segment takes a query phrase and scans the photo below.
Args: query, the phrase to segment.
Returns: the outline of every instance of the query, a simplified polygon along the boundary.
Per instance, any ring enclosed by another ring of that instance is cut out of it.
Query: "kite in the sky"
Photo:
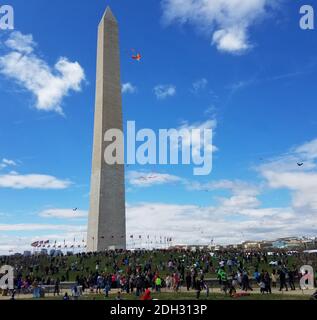
[[[138,180],[143,181],[149,181],[153,179],[157,178],[157,175],[156,175],[152,174],[154,175],[140,176],[138,179]]]
[[[129,56],[131,53],[131,58],[135,61],[136,61],[140,62],[142,58],[141,53],[135,49],[133,48],[125,51],[128,53],[129,53]]]
[[[300,167],[304,165],[304,163],[298,163],[296,164]]]
[[[135,54],[137,55],[132,55],[132,59],[137,61],[140,62],[142,57],[140,53]]]
[[[74,212],[78,211],[78,208],[74,208],[73,210]]]

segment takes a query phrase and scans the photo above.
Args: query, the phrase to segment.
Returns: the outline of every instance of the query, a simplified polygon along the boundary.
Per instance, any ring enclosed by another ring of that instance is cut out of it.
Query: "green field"
[[[92,272],[96,272],[96,262],[99,261],[99,272],[111,273],[114,272],[114,259],[111,257],[101,255],[97,257],[93,256],[81,259],[75,255],[72,256],[54,259],[54,263],[62,264],[63,266],[58,273],[54,274],[52,278],[60,278],[63,276],[69,281],[74,281],[77,275],[87,275]],[[154,268],[152,271],[158,271],[163,278],[170,272],[167,267],[167,263],[170,258],[183,260],[183,264],[188,268],[198,261],[193,257],[179,253],[146,252],[138,257],[129,258],[132,268],[137,265],[144,266],[147,261],[151,261]],[[47,257],[39,257],[36,265],[34,266],[33,275],[41,277],[45,276],[45,268],[49,266],[51,262]],[[264,269],[270,272],[274,269],[263,261],[259,263],[255,259],[252,263],[244,264],[251,275],[256,269],[260,270]],[[219,258],[211,258],[213,268],[210,268],[208,273],[205,274],[205,278],[216,278],[216,275],[214,271],[218,266]],[[306,261],[302,261],[296,257],[288,257],[287,266],[306,264]],[[119,269],[125,271],[126,269],[122,261],[127,256],[118,254],[117,253],[115,260]],[[28,266],[23,267],[23,274],[24,276],[28,274]],[[204,268],[203,264],[201,264],[200,268]]]

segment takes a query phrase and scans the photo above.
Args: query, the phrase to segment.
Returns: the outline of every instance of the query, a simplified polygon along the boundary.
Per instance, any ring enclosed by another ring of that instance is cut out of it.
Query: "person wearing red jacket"
[[[151,293],[150,289],[148,287],[145,291],[144,295],[142,295],[140,300],[144,301],[148,300],[152,300]]]

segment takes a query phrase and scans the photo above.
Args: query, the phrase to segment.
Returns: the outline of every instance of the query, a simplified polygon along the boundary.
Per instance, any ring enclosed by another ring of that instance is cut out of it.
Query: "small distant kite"
[[[150,181],[157,178],[158,176],[154,174],[149,174],[151,175],[141,176],[137,179],[140,181]]]
[[[140,62],[142,58],[142,56],[140,52],[133,48],[132,49],[126,50],[125,49],[126,54],[127,52],[131,58],[135,61],[136,61]]]
[[[137,61],[140,62],[142,58],[141,54],[139,53],[135,54],[137,55],[132,55],[132,59]]]
[[[136,61],[140,62],[142,58],[141,54],[135,49],[131,49],[132,55],[132,59]]]
[[[296,164],[300,167],[304,165],[304,163],[298,163]]]
[[[78,208],[74,208],[73,210],[74,212],[78,211]]]

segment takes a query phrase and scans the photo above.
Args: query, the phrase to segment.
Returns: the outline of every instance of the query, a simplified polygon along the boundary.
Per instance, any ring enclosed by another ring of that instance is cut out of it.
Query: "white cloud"
[[[74,211],[73,209],[48,209],[41,211],[39,214],[40,217],[49,218],[69,219],[74,219],[87,217],[88,216],[88,212],[87,211],[79,210]]]
[[[183,123],[179,128],[178,130],[183,129],[193,130],[194,129],[198,129],[202,130],[207,129],[211,129],[215,130],[217,126],[217,120],[215,119],[210,119],[202,122],[198,122],[190,123],[187,121],[183,122]]]
[[[75,237],[77,248],[78,244],[83,245],[85,244],[81,241],[86,239],[86,226],[57,225],[24,224],[20,224],[18,225],[0,225],[0,255],[6,255],[9,253],[14,253],[18,252],[22,253],[25,251],[32,251],[31,243],[38,241],[44,241],[49,240],[51,247],[56,242],[56,246],[60,245],[64,248],[64,239],[69,248],[74,242]],[[18,231],[21,232],[27,232],[19,237],[13,236],[9,233]],[[31,233],[35,230],[37,235],[32,237]]]
[[[162,100],[168,98],[166,97],[171,97],[175,95],[176,93],[176,87],[172,85],[158,85],[154,87],[154,92],[157,98],[157,99]]]
[[[208,84],[208,80],[204,78],[203,78],[201,79],[200,79],[196,81],[192,84],[193,88],[192,90],[194,93],[198,93],[198,92],[203,90],[206,89],[206,88]]]
[[[217,127],[217,120],[215,119],[212,119],[201,122],[190,123],[186,121],[176,130],[180,130],[185,129],[191,131],[195,129],[197,129],[201,131],[201,136],[196,136],[188,138],[184,137],[182,143],[187,146],[191,146],[192,147],[192,151],[194,155],[199,154],[203,145],[204,140],[203,135],[205,129],[209,130],[213,130],[213,138],[215,135],[215,131]],[[211,150],[204,150],[207,151],[214,152],[218,151],[218,148],[214,145],[210,144],[209,149]]]
[[[259,188],[256,186],[246,182],[238,180],[237,181],[225,180],[221,180],[203,184],[195,182],[190,185],[191,189],[196,190],[200,190],[211,191],[224,189],[222,190],[229,190],[234,194],[253,195],[255,195],[259,194]]]
[[[315,211],[311,210],[314,204],[317,209],[317,202],[312,191],[308,196],[305,192],[304,201],[310,200],[310,210],[301,211],[294,204],[304,200],[294,197],[293,205],[286,207],[264,207],[259,198],[263,191],[264,185],[238,181],[222,180],[203,183],[182,179],[178,176],[178,181],[185,185],[189,191],[196,192],[205,191],[212,196],[214,191],[225,190],[230,195],[219,197],[213,197],[216,201],[215,205],[205,207],[194,205],[184,205],[160,203],[141,203],[127,206],[127,229],[133,234],[145,234],[153,237],[159,235],[173,237],[174,243],[197,244],[205,244],[214,239],[216,243],[226,244],[237,243],[247,240],[261,240],[266,239],[271,240],[281,237],[292,236],[315,235],[317,223],[317,216]],[[305,184],[304,188],[309,188],[316,190],[314,174],[311,182],[306,185],[304,176],[298,183]],[[277,186],[283,186],[292,187],[282,174]]]
[[[317,172],[284,172],[266,171],[261,172],[263,176],[267,181],[269,187],[275,189],[284,189],[288,190],[292,192],[292,203],[293,207],[299,214],[303,214],[312,213],[317,214],[317,201],[316,197],[317,187]]]
[[[311,189],[317,190],[317,173],[284,172],[264,171],[262,174],[267,180],[271,188],[287,188],[291,190],[304,190],[308,191]]]
[[[0,188],[24,189],[64,189],[68,188],[72,183],[68,180],[60,180],[55,177],[49,175],[33,174],[22,175],[15,172],[11,172],[8,174],[0,175]]]
[[[247,240],[275,239],[280,237],[293,236],[315,236],[317,225],[317,203],[315,195],[317,188],[317,175],[315,163],[317,159],[316,149],[317,139],[290,150],[290,152],[273,159],[269,159],[261,166],[257,168],[261,178],[267,184],[259,183],[255,184],[240,180],[221,180],[204,183],[186,180],[180,177],[168,174],[137,172],[133,171],[128,174],[128,181],[135,186],[142,186],[159,185],[167,183],[179,183],[186,187],[190,192],[204,192],[214,198],[215,203],[209,206],[185,205],[156,202],[127,204],[127,233],[137,235],[162,236],[173,237],[174,243],[197,244],[208,244],[212,239],[221,244],[237,243]],[[0,238],[3,232],[18,231],[30,232],[43,230],[82,233],[86,232],[86,226],[79,226],[35,224],[17,224],[13,225],[1,224],[0,229]],[[270,191],[281,188],[289,190],[292,194],[292,200],[290,204],[284,207],[265,206],[259,198],[268,188]],[[41,212],[42,216],[47,217],[67,218],[75,213],[65,209],[49,209]],[[207,122],[186,126],[215,127],[217,123]],[[215,191],[222,191],[226,191],[226,196],[215,196]],[[0,243],[0,253],[2,245],[8,247],[8,241]],[[302,168],[297,166],[298,161],[304,161]]]
[[[275,208],[265,209],[261,208],[245,209],[238,219],[232,219],[232,215],[225,214],[222,207],[201,207],[193,205],[183,205],[160,203],[141,203],[127,206],[127,228],[128,232],[135,235],[144,234],[151,236],[153,238],[160,235],[169,237],[173,237],[174,243],[195,244],[209,244],[213,238],[216,243],[223,244],[227,244],[238,243],[247,240],[253,240],[274,239],[285,236],[314,234],[317,222],[317,216],[302,217],[300,225],[290,209],[286,208]]]
[[[122,84],[122,93],[124,94],[128,93],[132,94],[137,92],[137,87],[132,84],[129,82],[127,83]]]
[[[37,44],[34,42],[33,37],[32,35],[23,35],[21,32],[17,31],[16,32],[12,32],[8,40],[5,41],[6,46],[11,49],[19,52],[28,54],[32,53]]]
[[[219,51],[230,52],[239,52],[244,51],[250,47],[250,45],[248,42],[246,34],[244,30],[235,29],[231,29],[225,30],[226,29],[222,29],[217,31],[213,34],[213,39],[212,43],[216,45],[216,46]]]
[[[211,105],[205,110],[204,114],[207,116],[215,116],[216,114],[217,109],[215,105]]]
[[[0,169],[3,169],[10,166],[15,166],[18,164],[15,161],[4,158],[0,163]]]
[[[2,163],[7,165],[10,166],[16,166],[16,162],[12,160],[6,159],[4,158],[2,161]]]
[[[57,225],[51,224],[28,224],[22,223],[20,224],[0,224],[0,231],[5,232],[9,232],[24,231],[28,232],[29,231],[45,231],[49,230],[60,231],[70,231],[68,232],[76,231],[78,232],[86,230],[86,226],[81,226],[65,225],[55,224]]]
[[[275,9],[280,0],[273,1],[271,0],[183,0],[162,0],[163,16],[163,20],[167,25],[176,22],[182,24],[190,23],[205,33],[212,34],[212,43],[216,46],[218,50],[233,53],[240,53],[248,49],[252,46],[249,40],[249,31],[252,25],[256,24],[260,20],[267,15],[268,12]]]
[[[153,202],[127,205],[127,233],[135,235],[148,235],[153,239],[161,236],[172,237],[174,243],[195,244],[209,244],[213,238],[215,243],[224,244],[238,243],[247,240],[254,240],[273,239],[286,236],[315,234],[317,222],[317,215],[305,215],[301,217],[300,223],[290,208],[250,208],[248,207],[235,212],[226,212],[225,207],[221,205],[204,207],[195,205],[184,205]],[[62,224],[53,225],[49,224],[22,224],[0,224],[0,253],[6,253],[13,248],[17,251],[29,250],[32,241],[50,239],[60,241],[72,242],[74,237],[78,240],[86,237],[86,225],[75,226]],[[29,237],[20,243],[13,237],[4,235],[8,232],[53,232],[42,236]],[[240,219],[232,219],[233,213]],[[234,181],[232,185],[239,186]]]
[[[11,79],[16,81],[20,86],[33,94],[36,98],[36,103],[35,107],[39,110],[48,111],[54,111],[63,114],[62,103],[65,96],[69,95],[71,91],[79,92],[81,89],[81,85],[85,78],[84,70],[78,62],[70,62],[67,58],[63,57],[59,58],[53,69],[41,58],[33,51],[37,44],[33,40],[32,35],[24,35],[19,32],[12,32],[5,44],[11,51],[5,55],[0,56],[0,73]]]
[[[149,187],[155,185],[169,184],[183,181],[180,177],[174,175],[158,173],[147,173],[135,171],[130,171],[127,176],[128,181],[131,185],[139,187]]]
[[[304,144],[300,146],[295,149],[295,153],[299,154],[304,158],[308,160],[315,159],[317,159],[317,139],[315,139],[311,141]]]
[[[241,181],[219,180],[221,181],[217,181],[201,184],[203,183],[187,181],[186,185],[189,190],[203,191],[207,192],[211,192],[217,190],[226,190],[231,192],[231,195],[228,197],[218,197],[218,210],[224,214],[233,214],[246,215],[246,209],[258,209],[261,204],[257,197],[260,193],[260,187]]]
[[[270,159],[265,163],[257,168],[256,169],[265,180],[269,188],[274,189],[282,189],[290,191],[292,196],[292,209],[299,215],[317,214],[317,201],[315,195],[317,191],[317,163],[317,138],[300,146],[292,149],[287,153],[275,158]],[[298,166],[297,163],[303,163],[303,166]]]

